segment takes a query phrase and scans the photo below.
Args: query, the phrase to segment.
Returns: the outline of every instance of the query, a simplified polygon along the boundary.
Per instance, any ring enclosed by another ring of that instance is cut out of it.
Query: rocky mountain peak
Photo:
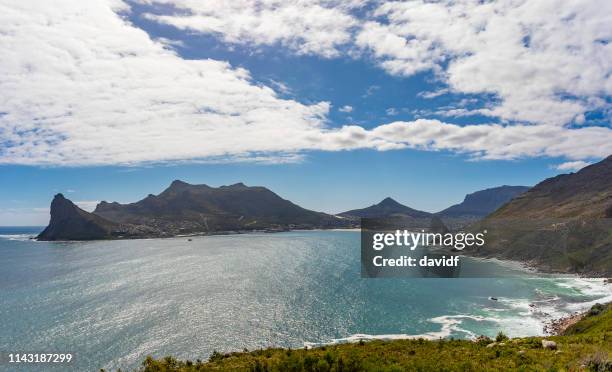
[[[381,201],[378,205],[384,207],[393,207],[402,206],[400,203],[390,197],[387,197]]]

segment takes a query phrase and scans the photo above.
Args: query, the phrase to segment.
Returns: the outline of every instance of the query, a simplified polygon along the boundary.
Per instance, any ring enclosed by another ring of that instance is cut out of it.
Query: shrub
[[[603,312],[606,308],[604,305],[597,303],[596,304],[592,306],[587,315],[590,316],[594,316],[598,315]]]
[[[583,364],[587,367],[589,371],[598,372],[603,372],[612,371],[612,362],[608,357],[608,353],[601,351],[603,352],[598,352],[589,356],[585,359]]]
[[[209,362],[213,362],[221,360],[224,358],[223,354],[219,353],[218,351],[214,350],[212,354],[210,356],[208,360]]]
[[[510,338],[506,335],[501,331],[499,331],[495,339],[496,342],[503,342],[509,339]]]

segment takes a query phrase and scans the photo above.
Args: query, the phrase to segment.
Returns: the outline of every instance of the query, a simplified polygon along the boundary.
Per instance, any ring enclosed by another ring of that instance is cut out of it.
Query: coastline
[[[316,227],[318,228],[306,229],[272,229],[250,230],[225,230],[210,232],[201,232],[186,234],[182,234],[162,236],[150,236],[120,237],[104,239],[98,239],[78,240],[74,239],[70,240],[41,240],[36,237],[38,236],[31,236],[27,239],[34,241],[41,242],[84,242],[107,241],[136,240],[164,239],[183,238],[213,236],[239,235],[244,234],[259,234],[263,233],[268,234],[276,233],[293,232],[322,231],[355,231],[359,233],[360,229],[352,228],[340,228],[336,227],[330,228],[326,228]]]
[[[588,311],[582,312],[576,312],[570,315],[564,317],[552,319],[545,324],[544,329],[544,334],[552,336],[558,336],[562,335],[568,328],[577,323],[587,315]]]
[[[492,280],[481,280],[487,289],[480,294],[474,291],[467,297],[457,297],[457,302],[449,303],[449,307],[441,306],[434,306],[417,316],[409,316],[396,326],[383,328],[363,326],[348,328],[337,328],[345,331],[336,335],[332,334],[317,338],[315,334],[303,334],[292,347],[296,348],[304,346],[303,341],[324,342],[343,337],[351,338],[356,341],[366,338],[372,339],[395,340],[401,338],[410,339],[419,338],[436,340],[441,337],[467,340],[480,334],[484,334],[492,337],[500,330],[504,330],[511,337],[530,336],[542,335],[542,325],[545,315],[523,315],[523,313],[532,313],[527,306],[535,295],[540,300],[553,299],[547,302],[535,302],[540,309],[551,314],[548,318],[556,318],[575,310],[575,306],[565,306],[568,302],[582,307],[586,301],[599,301],[603,295],[585,295],[589,293],[602,293],[607,290],[603,285],[602,280],[588,282],[574,277],[568,279],[558,280],[535,280],[525,286],[520,280],[510,286],[500,283],[503,288],[521,287],[532,289],[528,292],[522,291],[514,294],[511,288],[504,293],[495,285],[487,285]],[[196,289],[200,287],[197,283],[212,283],[207,281],[191,279],[198,277],[204,278],[204,275],[184,274],[188,272],[212,272],[208,269],[202,270],[201,264],[212,261],[194,258],[198,252],[211,251],[202,247],[215,246],[218,254],[213,261],[227,253],[235,252],[236,257],[243,257],[244,245],[257,244],[261,247],[266,246],[268,240],[274,242],[281,240],[275,255],[269,255],[271,251],[252,248],[255,253],[252,257],[271,257],[283,254],[294,239],[295,252],[305,252],[297,241],[308,238],[317,240],[322,239],[333,241],[342,238],[347,244],[337,258],[341,259],[346,258],[346,254],[351,253],[354,257],[353,262],[359,262],[357,249],[358,245],[356,232],[319,232],[293,232],[285,234],[271,235],[266,239],[266,234],[229,236],[224,237],[194,238],[194,243],[186,243],[187,237],[180,237],[173,239],[158,239],[141,242],[104,242],[88,245],[92,248],[80,252],[80,244],[74,244],[74,250],[57,250],[52,243],[43,247],[56,254],[66,255],[67,260],[75,256],[79,262],[88,261],[95,262],[99,260],[90,261],[92,257],[100,257],[113,264],[112,266],[104,265],[99,265],[99,270],[91,271],[89,262],[87,271],[94,275],[86,275],[84,283],[89,283],[89,278],[101,275],[109,277],[110,281],[97,283],[96,288],[106,288],[100,284],[105,283],[122,292],[132,284],[146,281],[157,277],[149,275],[166,272],[160,268],[167,267],[177,282],[184,283],[188,286],[193,284]],[[118,363],[125,363],[126,367],[135,365],[137,359],[141,358],[140,354],[136,353],[127,356]],[[427,283],[415,281],[409,285],[418,286],[432,286],[432,290],[439,291],[445,287],[443,282],[439,288],[434,280]],[[253,313],[252,317],[257,319],[249,320],[248,326],[259,327],[267,320],[257,315],[261,313]],[[541,288],[540,283],[553,290],[546,290],[546,296],[540,297],[533,292],[534,288]],[[452,287],[472,286],[469,281],[463,282],[459,281],[445,280]],[[403,325],[417,321],[421,323],[427,323],[434,318],[439,318],[439,322],[417,327]],[[226,251],[222,250],[225,242],[241,241],[234,249]],[[555,290],[553,282],[577,288],[577,290]],[[557,300],[551,298],[558,292],[568,293],[572,298]],[[186,343],[183,349],[189,351],[190,355],[195,355],[195,348]],[[402,297],[411,295],[410,288],[403,286],[406,290],[397,293]],[[242,281],[243,270],[233,271],[237,280]],[[128,276],[104,273],[117,273],[116,268],[121,268],[121,272],[132,273]],[[282,281],[282,286],[286,285],[288,278],[295,277],[295,274],[287,274]],[[220,350],[241,350],[240,346],[232,345]],[[158,347],[165,350],[171,350],[171,346],[161,342]],[[499,302],[485,299],[490,295],[499,297]],[[334,245],[330,245],[329,252],[339,252],[338,248]],[[159,304],[159,309],[164,309],[166,305],[164,301],[154,301]],[[186,298],[188,303],[190,297],[182,297],[176,302],[182,304]],[[145,283],[155,283],[166,282],[166,280],[152,280]],[[117,259],[125,256],[116,256],[117,253],[126,254],[129,259]],[[174,247],[176,254],[167,251],[166,247]],[[470,318],[466,315],[483,315],[478,319]],[[471,307],[462,306],[462,301],[472,303]],[[322,252],[320,246],[315,245],[313,251]],[[165,259],[151,259],[157,253]],[[273,345],[279,346],[283,345],[282,341],[276,340]],[[168,259],[176,259],[179,264],[169,263]],[[361,333],[371,336],[349,337]],[[139,345],[135,345],[135,350],[148,351],[152,349],[138,349]],[[210,268],[226,266],[214,263]],[[221,327],[224,323],[219,320],[215,322]],[[265,267],[280,267],[266,263]],[[122,282],[116,283],[116,277],[122,278]],[[222,293],[218,298],[227,298],[227,295]],[[465,330],[473,331],[473,335],[466,334]],[[350,276],[345,276],[346,281],[353,280]],[[208,241],[213,241],[218,244],[209,245]],[[553,307],[560,311],[547,311]],[[226,275],[216,275],[209,275],[221,278]],[[168,278],[167,273],[158,278]],[[304,257],[311,257],[308,253],[304,253]],[[328,293],[335,298],[334,291]],[[129,269],[132,265],[139,270]],[[90,255],[89,251],[94,252],[96,256]],[[495,312],[503,308],[505,312]],[[22,248],[17,250],[26,254]],[[270,259],[261,259],[267,263]],[[251,260],[242,260],[248,264]],[[225,288],[225,286],[214,286],[218,288]],[[444,328],[451,332],[442,332]],[[192,303],[199,304],[197,299]],[[298,309],[297,316],[302,313]],[[237,305],[244,301],[238,300]],[[45,260],[45,254],[40,257]],[[155,267],[147,264],[154,263]],[[302,281],[303,277],[295,280]],[[226,262],[235,262],[235,260],[230,260]],[[317,291],[317,295],[324,295]],[[87,294],[91,291],[82,291]],[[334,261],[326,259],[325,262]],[[393,335],[395,333],[405,336]],[[268,283],[268,279],[262,281]],[[341,344],[345,340],[339,340]],[[141,251],[135,248],[140,247]],[[584,292],[585,296],[579,293]]]

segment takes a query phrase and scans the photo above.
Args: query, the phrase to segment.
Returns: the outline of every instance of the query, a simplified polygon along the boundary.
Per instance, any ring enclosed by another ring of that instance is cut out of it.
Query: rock
[[[557,349],[557,345],[556,342],[547,340],[543,339],[545,340],[542,340],[542,345],[544,349],[556,350]]]
[[[496,346],[497,346],[497,342],[494,342],[489,344],[485,347],[489,348],[492,348]]]
[[[498,298],[496,297],[489,297],[489,299],[494,301],[498,301]]]
[[[109,221],[103,218],[83,210],[67,199],[61,194],[57,194],[52,201],[50,211],[50,222],[43,232],[38,235],[37,239],[45,241],[66,240],[84,240],[107,239],[112,236],[112,231],[118,228],[118,224]]]
[[[525,350],[520,350],[519,349],[518,354],[522,356],[523,354],[524,356],[526,352],[525,351]]]

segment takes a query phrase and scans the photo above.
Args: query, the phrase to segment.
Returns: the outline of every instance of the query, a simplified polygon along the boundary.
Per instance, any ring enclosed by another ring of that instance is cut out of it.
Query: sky
[[[174,179],[217,186],[237,183],[265,186],[303,207],[333,213],[368,206],[388,196],[414,208],[434,212],[461,201],[467,193],[501,185],[531,185],[560,173],[573,172],[612,153],[612,27],[612,2],[602,0],[480,1],[359,1],[313,0],[291,1],[261,0],[203,1],[189,0],[60,0],[52,2],[0,0],[0,225],[44,225],[49,221],[49,201],[59,191],[88,211],[100,200],[130,202],[161,192]]]

